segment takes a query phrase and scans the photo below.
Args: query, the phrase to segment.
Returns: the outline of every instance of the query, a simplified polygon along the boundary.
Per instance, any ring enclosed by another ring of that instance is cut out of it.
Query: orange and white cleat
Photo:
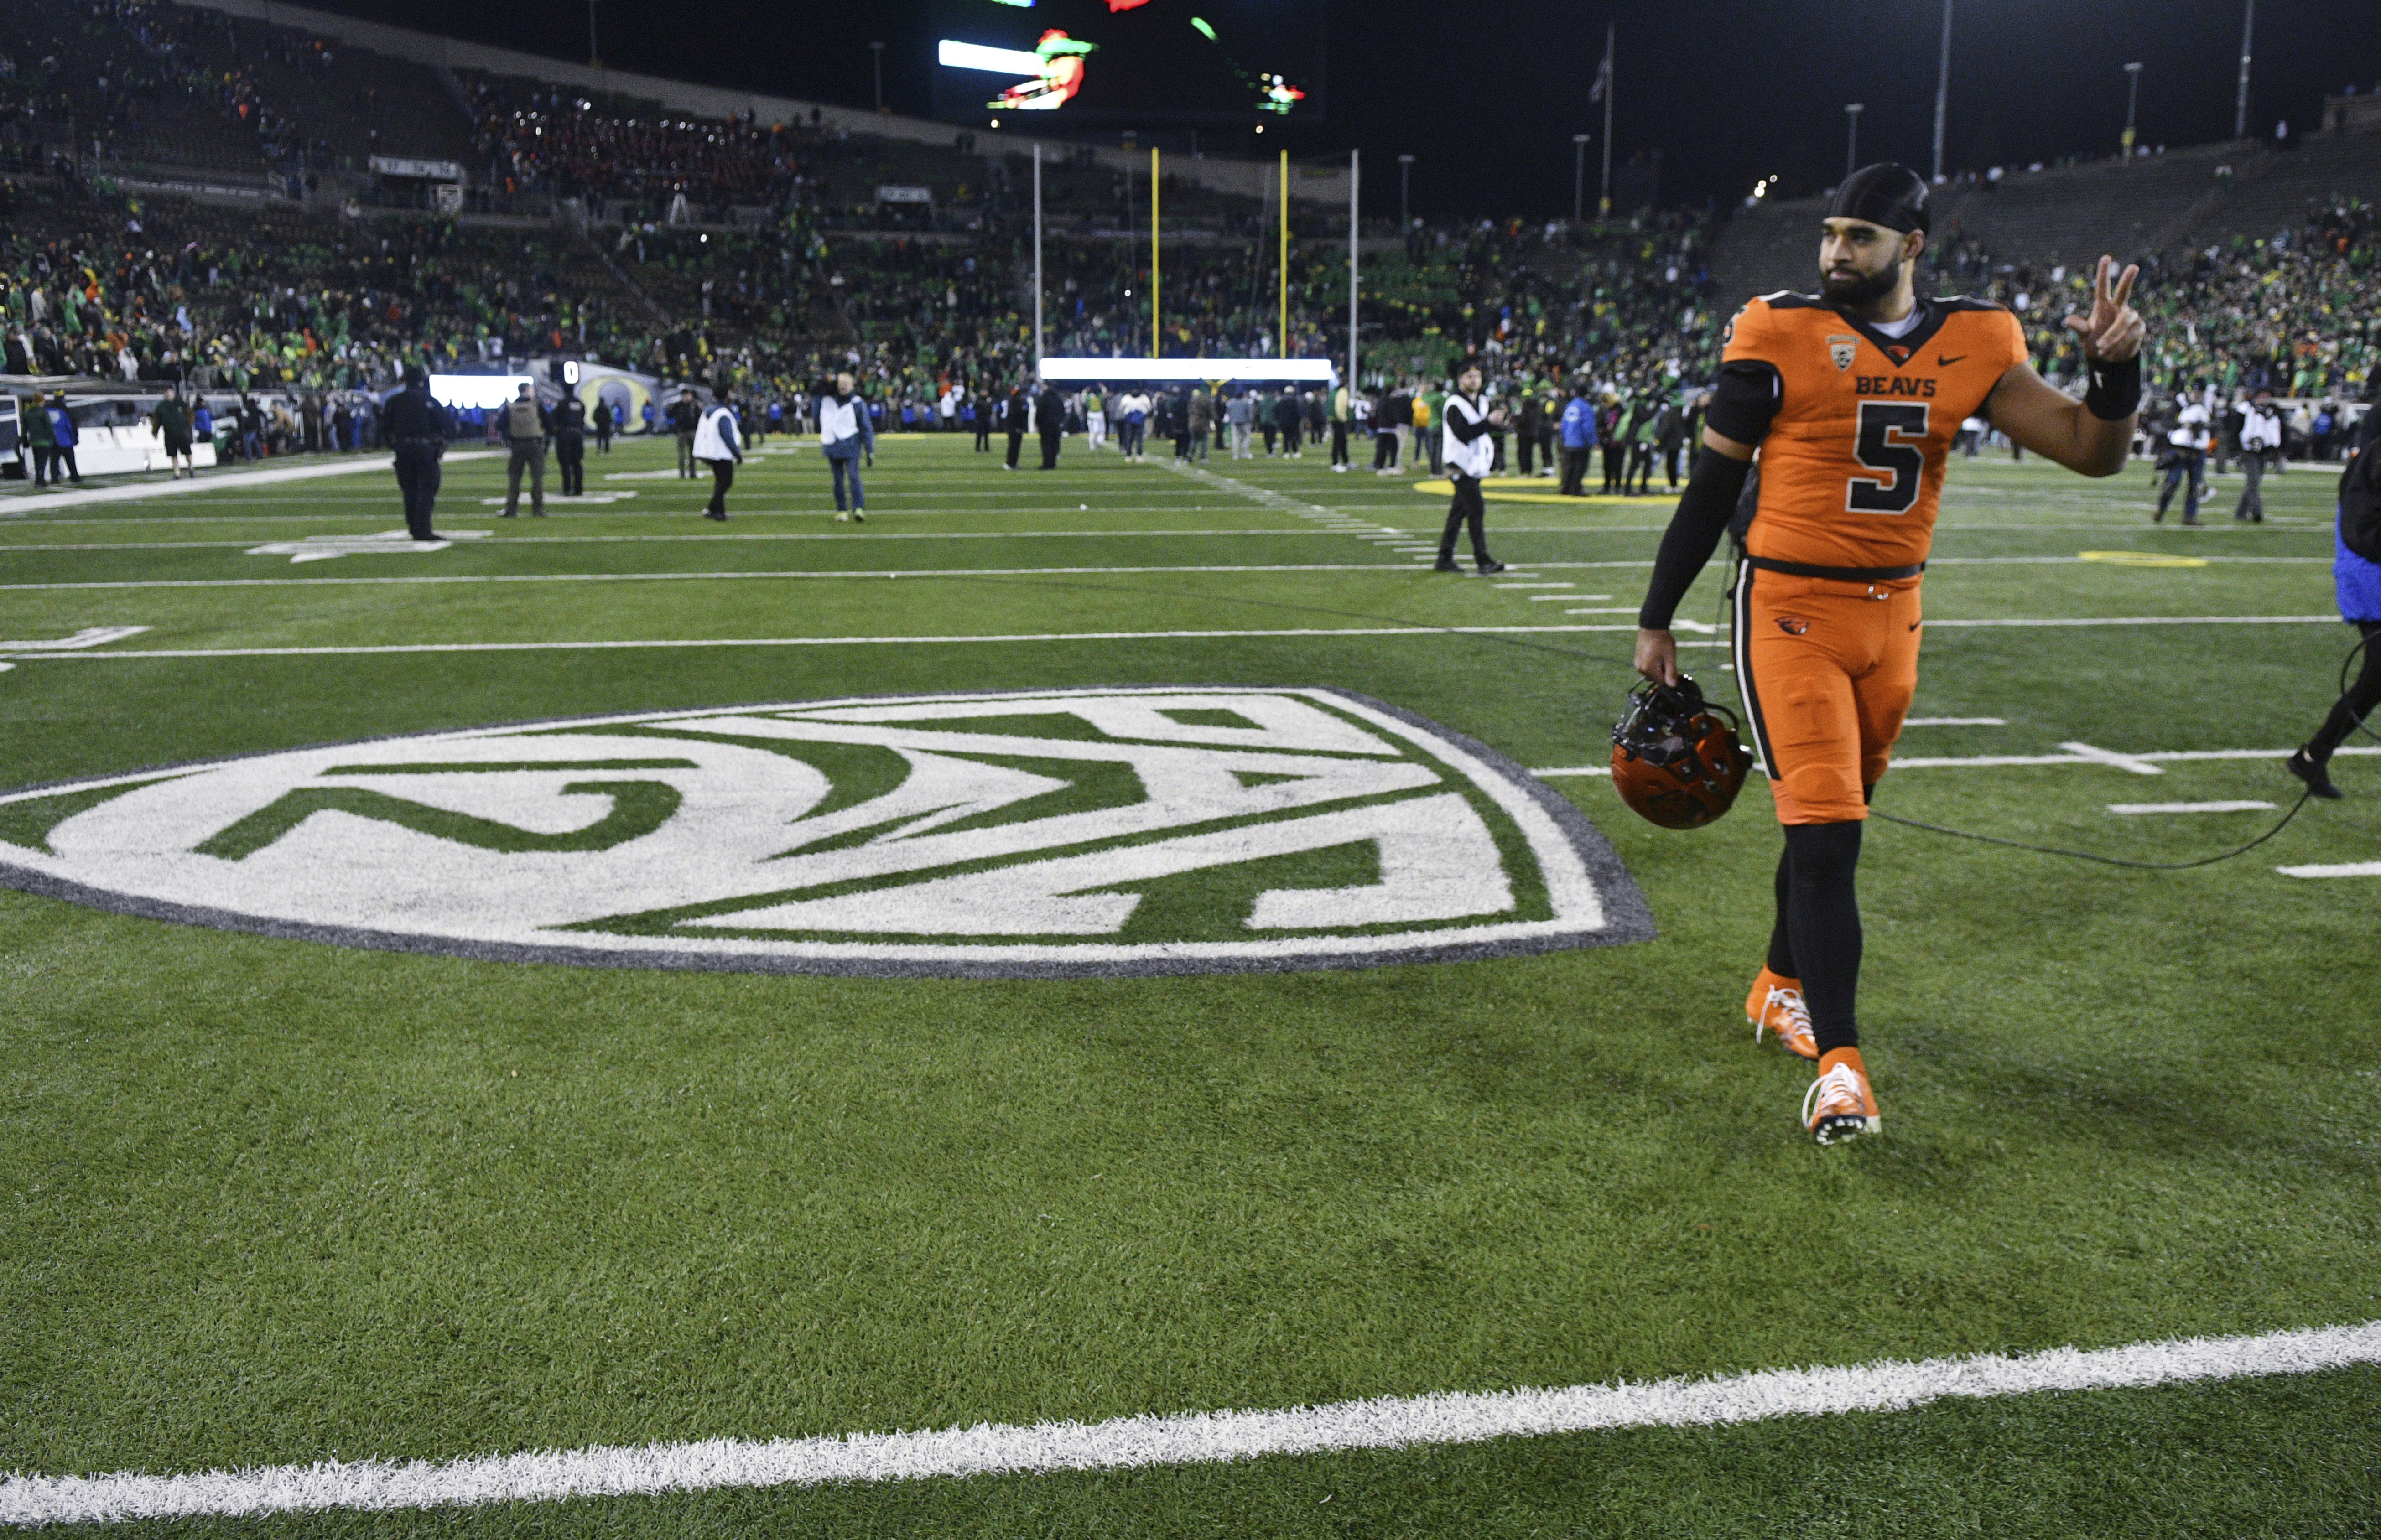
[[[1803,1121],[1817,1143],[1823,1146],[1881,1132],[1881,1120],[1858,1049],[1849,1048],[1831,1050],[1820,1060],[1820,1073],[1806,1094],[1802,1110]]]
[[[1777,975],[1764,965],[1757,977],[1747,999],[1745,1010],[1748,1021],[1754,1025],[1756,1045],[1765,1034],[1774,1034],[1788,1050],[1805,1060],[1816,1061],[1819,1056],[1811,1020],[1798,980]]]

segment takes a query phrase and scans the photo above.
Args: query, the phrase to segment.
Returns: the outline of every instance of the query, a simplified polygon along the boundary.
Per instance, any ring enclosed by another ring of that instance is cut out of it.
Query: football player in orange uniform
[[[1734,589],[1733,653],[1749,723],[1785,832],[1769,953],[1746,1005],[1754,1027],[1819,1066],[1802,1117],[1821,1145],[1878,1129],[1878,1109],[1858,1046],[1855,1003],[1862,941],[1853,881],[1866,809],[1912,698],[1922,629],[1920,590],[1948,451],[1965,418],[1980,415],[2020,445],[2086,476],[2109,477],[2125,466],[2141,392],[2142,320],[2127,303],[2138,271],[2100,259],[2090,315],[2067,317],[2086,358],[2090,387],[2078,403],[2036,374],[2019,322],[1999,305],[1965,298],[1918,300],[1912,273],[1927,241],[1927,184],[1904,166],[1874,164],[1845,179],[1822,223],[1820,295],[1777,293],[1750,301],[1732,321],[1694,474],[1666,533],[1640,618],[1636,669],[1665,685],[1679,679],[1672,615],[1734,515],[1757,450],[1761,476]]]

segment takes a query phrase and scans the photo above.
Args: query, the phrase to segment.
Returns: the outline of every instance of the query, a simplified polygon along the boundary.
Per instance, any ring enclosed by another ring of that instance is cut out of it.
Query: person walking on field
[[[1045,382],[1033,401],[1034,426],[1041,442],[1041,469],[1046,471],[1056,468],[1065,430],[1066,407],[1064,399],[1055,384]]]
[[[1303,421],[1302,403],[1295,391],[1284,390],[1276,399],[1276,411],[1277,425],[1282,436],[1282,457],[1288,459],[1302,459],[1301,432]]]
[[[1454,491],[1441,539],[1435,571],[1460,572],[1454,554],[1459,529],[1468,525],[1471,545],[1479,572],[1484,576],[1506,569],[1489,556],[1484,540],[1484,512],[1481,486],[1492,465],[1494,450],[1489,430],[1505,424],[1503,408],[1488,408],[1481,395],[1482,371],[1475,366],[1465,368],[1458,379],[1458,392],[1447,397],[1442,407],[1445,441],[1441,454]]]
[[[2167,467],[2152,522],[2161,524],[2178,486],[2185,491],[2181,525],[2192,527],[2200,524],[2196,512],[2205,485],[2205,462],[2210,435],[2211,416],[2203,402],[2187,398],[2167,438],[2173,458]],[[2021,445],[2012,445],[2021,452]]]
[[[1349,467],[1349,439],[1352,418],[1351,406],[1357,397],[1349,383],[1343,382],[1331,393],[1328,409],[1328,417],[1331,437],[1330,458],[1332,470],[1336,473],[1346,473]]]
[[[2261,388],[2248,406],[2240,430],[2239,444],[2245,484],[2233,515],[2236,521],[2263,523],[2262,487],[2266,454],[2278,447],[2280,441],[2280,421],[2271,406],[2270,392]]]
[[[1815,1068],[1799,1120],[1819,1146],[1880,1133],[1879,1110],[1861,1049],[1855,1007],[1864,943],[1855,884],[1864,822],[1914,696],[1923,631],[1921,591],[1949,452],[1965,418],[1981,415],[2014,443],[2085,477],[2109,478],[2125,468],[2140,398],[2143,323],[2128,301],[2139,271],[2099,259],[2088,314],[2065,317],[2090,380],[2080,402],[2053,388],[2033,368],[2025,328],[2001,305],[1971,298],[1918,299],[1912,283],[1929,239],[1929,183],[1899,164],[1874,164],[1844,179],[1817,223],[1820,293],[1777,292],[1748,301],[1731,321],[1703,431],[1704,448],[1660,544],[1640,615],[1633,666],[1657,686],[1681,684],[1672,617],[1731,524],[1759,454],[1758,492],[1732,582],[1734,676],[1785,837],[1776,874],[1758,888],[1775,923],[1744,1010],[1751,1025]]]
[[[552,427],[551,417],[537,399],[533,382],[522,382],[515,399],[504,407],[498,419],[501,432],[508,449],[507,498],[501,517],[516,517],[523,472],[527,469],[531,482],[532,516],[544,517],[543,487],[546,437]]]
[[[161,438],[169,465],[169,479],[178,479],[185,476],[195,479],[190,410],[181,396],[179,384],[171,384],[165,396],[151,415],[153,434]]]
[[[440,461],[454,427],[450,411],[430,394],[428,371],[420,364],[411,364],[404,369],[404,388],[390,398],[383,413],[384,430],[394,454],[393,467],[401,491],[409,533],[414,541],[430,542],[442,540],[433,529],[432,517],[441,478]]]
[[[1224,415],[1231,443],[1230,456],[1234,461],[1252,457],[1250,443],[1253,408],[1249,395],[1243,391],[1235,394],[1226,404]]]
[[[561,496],[576,498],[584,496],[585,406],[574,391],[567,389],[552,413],[555,455],[561,482]]]
[[[617,426],[616,406],[599,396],[592,406],[593,425],[598,455],[610,454],[610,443]]]
[[[694,434],[701,417],[701,409],[691,388],[683,388],[669,410],[669,423],[677,440],[678,473],[681,479],[694,479],[697,474],[692,449]]]
[[[2326,772],[2331,757],[2381,701],[2381,381],[2367,381],[2366,400],[2374,406],[2353,430],[2347,446],[2349,463],[2340,479],[2335,540],[2334,583],[2340,615],[2362,633],[2362,664],[2357,678],[2332,706],[2316,734],[2289,757],[2287,769],[2305,784],[2310,795],[2334,801],[2344,795]]]
[[[1015,471],[1018,467],[1023,437],[1027,431],[1031,407],[1021,386],[1013,386],[1002,400],[1003,427],[1007,439],[1006,470]]]
[[[735,467],[742,461],[742,443],[737,417],[732,403],[723,395],[699,418],[692,447],[695,459],[708,468],[714,479],[713,491],[703,516],[715,521],[727,521],[726,496],[733,483]]]
[[[818,400],[816,417],[823,453],[831,468],[838,522],[865,522],[864,495],[860,473],[862,455],[873,454],[873,429],[865,405],[854,394],[855,380],[848,371],[836,376],[834,393]],[[847,508],[845,484],[848,475],[850,485],[849,504]]]
[[[1095,385],[1084,393],[1081,400],[1086,430],[1086,447],[1089,452],[1097,453],[1101,448],[1105,437],[1106,422],[1104,398]]]
[[[1215,422],[1215,399],[1203,385],[1195,389],[1189,405],[1189,423],[1192,449],[1191,459],[1202,462],[1207,460]]]
[[[42,490],[55,483],[56,463],[54,430],[51,419],[38,394],[20,406],[20,417],[24,425],[26,443],[35,489]]]
[[[1583,482],[1597,443],[1597,412],[1588,398],[1588,385],[1582,381],[1573,386],[1572,399],[1564,406],[1559,421],[1559,433],[1562,449],[1562,467],[1559,495],[1574,497],[1584,496]]]

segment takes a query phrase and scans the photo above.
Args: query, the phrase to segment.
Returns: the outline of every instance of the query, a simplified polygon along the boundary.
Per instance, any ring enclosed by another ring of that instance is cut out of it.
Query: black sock
[[[1788,920],[1790,871],[1790,850],[1781,852],[1775,879],[1775,919],[1767,954],[1766,966],[1770,972],[1785,978],[1798,978]]]
[[[1855,881],[1862,824],[1850,822],[1787,826],[1788,922],[1790,944],[1820,1054],[1857,1045],[1856,998],[1862,943]]]
[[[2338,746],[2350,735],[2376,704],[2381,704],[2381,622],[2357,622],[2366,639],[2360,672],[2346,692],[2335,702],[2321,728],[2304,747],[2309,759],[2316,765],[2325,765]]]

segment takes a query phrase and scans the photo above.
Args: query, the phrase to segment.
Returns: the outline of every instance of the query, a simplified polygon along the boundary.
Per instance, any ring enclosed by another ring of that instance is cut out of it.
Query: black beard
[[[1854,276],[1823,275],[1823,296],[1834,304],[1850,309],[1860,309],[1872,305],[1893,292],[1899,282],[1899,271],[1898,262],[1876,272]]]

